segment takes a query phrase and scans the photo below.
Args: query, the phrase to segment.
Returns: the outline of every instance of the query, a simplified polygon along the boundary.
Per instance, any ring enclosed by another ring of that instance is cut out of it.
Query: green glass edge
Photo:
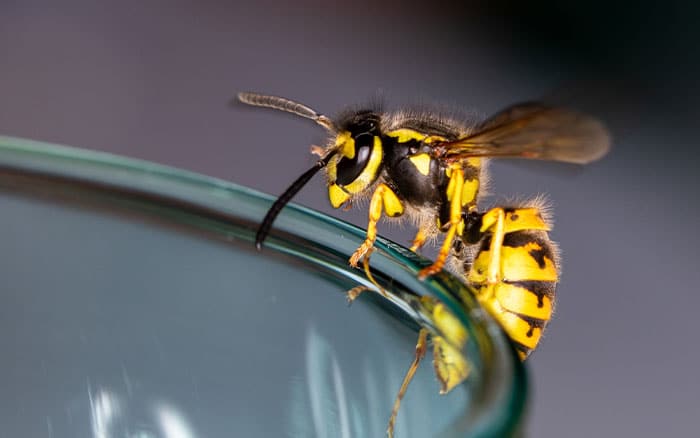
[[[234,199],[243,199],[255,208],[256,221],[262,217],[275,197],[227,181],[142,160],[127,158],[111,154],[17,138],[0,136],[0,166],[41,174],[54,175],[79,180],[100,182],[108,185],[177,199],[227,212],[226,207],[232,205]],[[518,435],[524,414],[527,391],[526,371],[499,326],[484,313],[464,284],[445,271],[423,282],[417,280],[415,274],[430,262],[396,243],[380,238],[375,242],[378,251],[372,258],[372,266],[401,277],[402,282],[417,294],[433,296],[445,303],[471,333],[482,333],[477,337],[478,342],[491,342],[486,348],[501,355],[497,365],[506,367],[506,374],[511,377],[509,386],[498,373],[482,381],[481,390],[491,398],[486,405],[495,408],[486,413],[471,413],[482,417],[468,437],[495,437]],[[280,215],[276,224],[302,221],[316,227],[320,224],[348,240],[346,247],[354,249],[364,238],[364,230],[341,220],[295,204],[290,204]],[[268,247],[320,264],[325,262],[271,240]],[[361,282],[366,280],[355,271],[345,267],[344,274]],[[337,266],[324,267],[337,270]]]

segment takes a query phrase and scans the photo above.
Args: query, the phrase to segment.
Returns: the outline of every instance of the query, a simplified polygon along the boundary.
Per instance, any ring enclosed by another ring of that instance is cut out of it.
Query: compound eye
[[[336,179],[336,183],[343,186],[351,183],[359,177],[367,165],[369,161],[374,141],[374,136],[367,133],[363,133],[348,141],[354,141],[354,154],[353,158],[348,158],[344,156],[339,160],[336,166],[337,170]]]

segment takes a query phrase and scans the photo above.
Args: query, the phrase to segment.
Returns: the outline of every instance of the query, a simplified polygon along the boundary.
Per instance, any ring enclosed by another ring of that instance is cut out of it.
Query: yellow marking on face
[[[336,184],[332,184],[328,186],[329,198],[331,204],[334,208],[338,208],[344,204],[351,196],[339,186]]]
[[[422,175],[427,176],[430,171],[431,157],[426,153],[423,153],[412,156],[408,158]]]
[[[378,136],[374,136],[374,140],[370,157],[368,163],[357,178],[349,184],[344,186],[345,190],[352,194],[356,194],[363,191],[376,179],[379,167],[381,163],[383,153],[381,140]]]
[[[505,283],[500,283],[496,285],[495,297],[504,309],[533,318],[547,321],[551,318],[552,312],[552,303],[548,296],[542,296],[542,306],[539,308],[539,300],[537,295],[531,291],[518,286]]]
[[[479,189],[479,179],[473,179],[471,180],[465,180],[464,183],[462,193],[462,198],[461,202],[463,206],[474,203],[476,201],[476,197]]]
[[[335,144],[341,155],[349,159],[354,158],[356,152],[354,139],[352,138],[351,133],[347,131],[343,131],[336,137]]]

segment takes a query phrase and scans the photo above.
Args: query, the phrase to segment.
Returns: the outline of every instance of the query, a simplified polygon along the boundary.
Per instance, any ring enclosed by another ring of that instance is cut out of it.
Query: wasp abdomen
[[[525,359],[536,347],[553,311],[558,273],[556,258],[556,246],[549,238],[546,231],[526,229],[508,232],[504,235],[497,262],[498,266],[494,266],[491,241],[492,235],[485,236],[473,261],[468,267],[467,278],[470,285],[474,288],[481,303],[502,326],[513,342],[521,358]],[[489,269],[497,271],[496,280],[489,281]]]

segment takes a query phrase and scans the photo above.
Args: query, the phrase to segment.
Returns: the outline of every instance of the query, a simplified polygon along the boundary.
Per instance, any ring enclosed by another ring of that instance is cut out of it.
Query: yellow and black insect
[[[237,96],[242,103],[289,112],[313,120],[331,134],[325,147],[311,147],[320,158],[313,167],[299,177],[274,203],[258,229],[256,245],[260,248],[280,210],[319,170],[326,169],[329,199],[333,207],[349,206],[358,199],[369,197],[369,220],[364,242],[348,261],[354,268],[362,259],[369,275],[368,261],[377,233],[377,224],[383,214],[390,218],[409,218],[418,228],[411,250],[418,250],[428,239],[445,236],[434,263],[418,273],[421,279],[434,274],[447,266],[464,278],[480,302],[501,325],[523,360],[535,349],[553,310],[558,272],[557,246],[547,237],[550,227],[544,205],[537,201],[510,206],[497,206],[481,212],[478,207],[483,183],[486,179],[485,160],[494,157],[526,158],[584,164],[602,157],[608,151],[610,140],[604,125],[594,118],[566,108],[534,103],[514,105],[481,123],[472,125],[426,113],[405,111],[389,113],[370,108],[348,111],[333,120],[299,103],[284,98],[243,92]],[[442,393],[448,392],[467,377],[470,369],[449,341],[432,336],[434,362]],[[394,404],[387,433],[391,436],[401,399],[427,347],[428,334],[423,328],[419,335],[415,359],[407,374]],[[438,324],[450,326],[452,316],[438,303],[426,301]]]

